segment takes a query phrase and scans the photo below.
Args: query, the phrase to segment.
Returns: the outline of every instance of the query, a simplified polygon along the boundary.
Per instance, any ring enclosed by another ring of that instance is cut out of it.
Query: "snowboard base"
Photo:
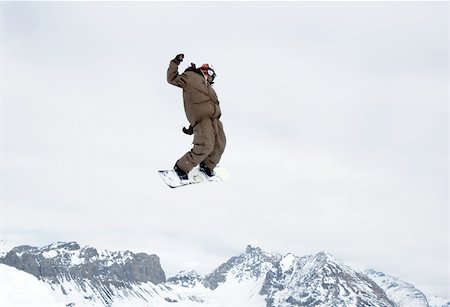
[[[161,177],[166,184],[171,188],[176,188],[188,185],[195,184],[210,182],[219,182],[227,180],[228,175],[227,171],[223,168],[218,165],[214,170],[216,175],[212,177],[208,176],[204,173],[197,167],[191,170],[188,175],[189,180],[181,180],[173,169],[169,170],[159,170],[158,172]]]

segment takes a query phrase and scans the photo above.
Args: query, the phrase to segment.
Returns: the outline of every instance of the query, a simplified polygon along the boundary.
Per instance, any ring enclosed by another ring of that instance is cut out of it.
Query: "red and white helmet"
[[[213,77],[214,79],[215,75],[216,75],[214,70],[211,65],[210,65],[206,63],[201,65],[200,69],[206,77],[209,76]]]

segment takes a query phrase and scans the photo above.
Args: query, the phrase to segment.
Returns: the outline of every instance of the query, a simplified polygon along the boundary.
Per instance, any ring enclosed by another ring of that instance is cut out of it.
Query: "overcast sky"
[[[412,283],[428,294],[448,295],[448,263],[448,2],[195,2],[59,2],[1,2],[1,196],[0,237],[16,244],[45,245],[57,241],[73,241],[103,249],[157,253],[168,277],[184,269],[208,273],[250,244],[271,252],[305,255],[327,250],[348,265],[359,269],[374,268]],[[214,64],[218,76],[215,85],[221,104],[228,143],[221,163],[231,174],[227,183],[198,185],[172,190],[165,186],[155,171],[172,167],[177,159],[191,148],[192,139],[180,131],[187,122],[183,110],[181,90],[166,83],[166,70],[171,59],[184,52],[183,70],[192,62]]]

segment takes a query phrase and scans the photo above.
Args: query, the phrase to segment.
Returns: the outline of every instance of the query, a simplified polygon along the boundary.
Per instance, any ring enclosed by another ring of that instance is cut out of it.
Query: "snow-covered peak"
[[[257,247],[253,247],[249,245],[241,255],[230,258],[227,262],[221,265],[210,274],[205,277],[204,284],[206,288],[214,289],[218,287],[220,283],[224,282],[230,278],[240,281],[247,280],[257,280],[265,277],[265,274],[271,269],[273,265],[279,258],[278,256],[268,253]]]
[[[265,253],[262,249],[258,247],[254,247],[250,245],[247,245],[246,249],[245,250],[245,254],[260,254]]]
[[[387,298],[382,289],[365,276],[345,265],[331,254],[324,252],[302,257],[297,257],[291,254],[284,255],[279,262],[267,273],[265,281],[262,288],[261,293],[267,295],[268,306],[318,306],[330,306],[334,305],[345,306],[394,306],[395,304]]]
[[[370,269],[365,272],[368,277],[379,285],[386,293],[388,297],[392,300],[396,302],[399,307],[406,307],[414,305],[416,307],[428,307],[429,304],[425,295],[411,284],[401,280],[398,278]]]
[[[323,251],[316,253],[315,258],[316,262],[329,263],[331,262],[337,264],[341,264],[343,263],[339,260],[333,255],[327,252]]]
[[[258,247],[254,248],[248,245],[245,252],[237,257],[230,258],[230,263],[236,266],[251,268],[267,263],[272,263],[276,261],[281,257],[264,251]]]

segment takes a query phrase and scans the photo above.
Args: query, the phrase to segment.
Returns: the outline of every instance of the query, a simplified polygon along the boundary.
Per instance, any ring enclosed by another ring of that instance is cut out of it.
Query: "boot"
[[[215,176],[215,172],[212,169],[208,168],[203,162],[201,163],[200,163],[199,167],[200,171],[201,171],[206,174],[206,175],[210,177],[214,177]]]
[[[188,173],[187,173],[181,169],[179,168],[177,164],[175,164],[174,169],[174,170],[180,179],[180,180],[184,181],[182,180],[189,180],[188,175]]]

